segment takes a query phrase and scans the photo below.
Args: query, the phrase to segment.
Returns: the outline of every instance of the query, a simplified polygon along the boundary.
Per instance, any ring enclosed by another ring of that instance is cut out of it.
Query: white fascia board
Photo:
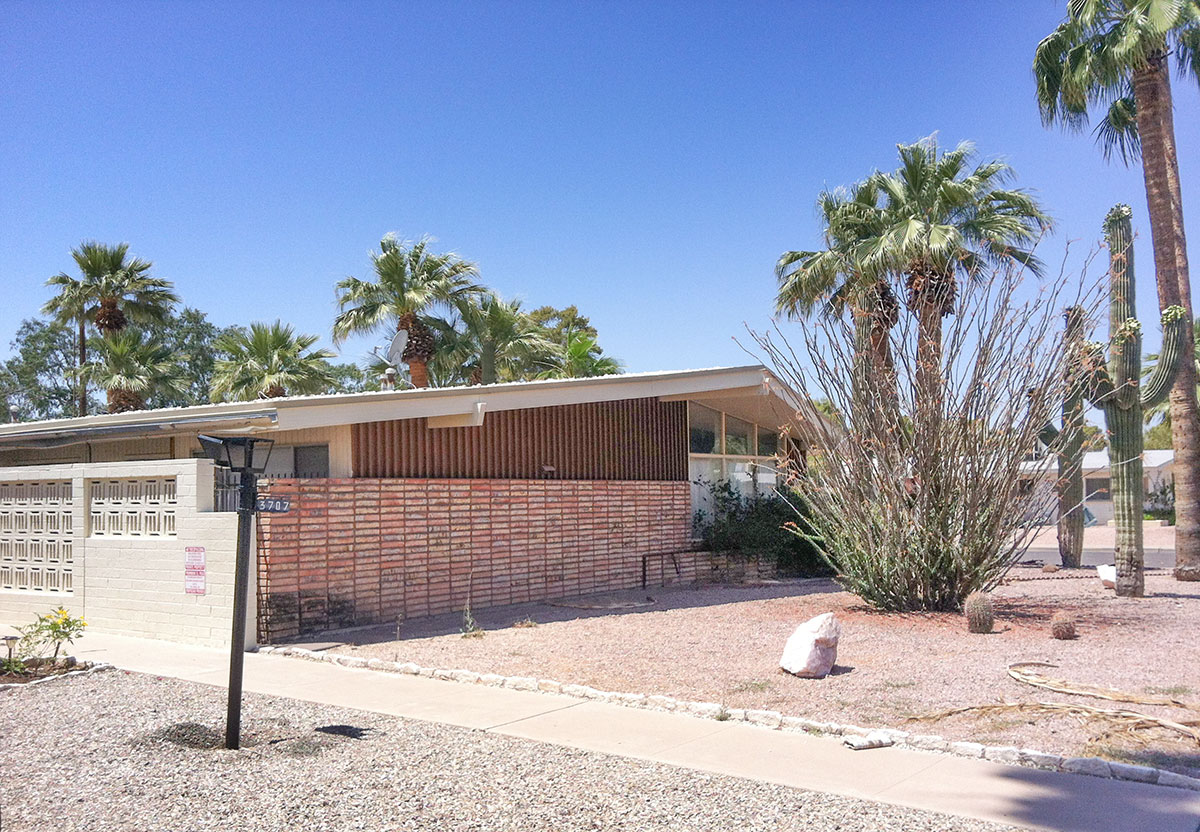
[[[449,388],[425,391],[407,391],[397,396],[373,400],[366,398],[345,403],[279,402],[277,430],[287,430],[357,423],[448,416],[473,417],[484,409],[489,412],[713,392],[764,384],[765,372],[760,366],[646,378],[600,377],[572,384]]]

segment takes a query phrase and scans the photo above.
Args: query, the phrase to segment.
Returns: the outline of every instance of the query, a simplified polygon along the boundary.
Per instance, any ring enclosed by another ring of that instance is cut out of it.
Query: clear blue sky
[[[1141,307],[1150,346],[1158,336],[1141,172],[1103,162],[1089,135],[1069,135],[1040,126],[1029,67],[1034,46],[1063,15],[1065,2],[663,3],[26,3],[7,1],[0,15],[0,344],[45,301],[44,278],[72,266],[67,252],[81,240],[126,241],[220,325],[281,317],[328,339],[335,280],[368,272],[368,252],[385,232],[436,236],[440,246],[479,262],[485,282],[532,305],[575,303],[600,328],[602,344],[635,371],[741,363],[747,358],[730,338],[768,320],[773,294],[772,265],[781,251],[820,243],[813,205],[817,192],[893,165],[895,144],[938,131],[946,144],[973,138],[985,156],[1004,156],[1060,222],[1042,256],[1057,263],[1065,239],[1095,240],[1104,212],[1118,200],[1132,203],[1140,232]],[[1200,282],[1200,99],[1193,86],[1176,83],[1176,119],[1195,282]],[[350,342],[345,357],[360,359],[368,342]]]

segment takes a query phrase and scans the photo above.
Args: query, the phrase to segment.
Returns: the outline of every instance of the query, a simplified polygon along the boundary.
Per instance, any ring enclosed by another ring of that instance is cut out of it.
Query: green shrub
[[[1160,481],[1146,493],[1145,515],[1148,519],[1165,520],[1171,525],[1175,525],[1175,498],[1174,485],[1173,481]]]
[[[710,491],[712,507],[710,511],[697,510],[693,523],[694,530],[706,550],[728,553],[736,557],[751,558],[755,557],[774,562],[782,574],[808,576],[833,574],[817,545],[811,540],[812,532],[808,525],[809,508],[796,492],[785,489],[748,495],[728,480],[713,481],[703,480],[698,483]]]
[[[24,659],[44,657],[46,652],[52,650],[50,658],[57,659],[63,644],[72,644],[82,633],[87,624],[82,618],[72,616],[65,607],[60,607],[47,614],[37,614],[35,622],[14,628],[22,637],[17,649],[18,658]]]

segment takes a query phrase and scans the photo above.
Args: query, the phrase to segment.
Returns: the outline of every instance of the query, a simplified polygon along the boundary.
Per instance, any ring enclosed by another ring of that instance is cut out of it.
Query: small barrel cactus
[[[991,598],[987,593],[977,591],[968,595],[964,604],[964,611],[967,618],[969,632],[985,634],[992,632],[994,623],[994,613]]]
[[[1076,629],[1074,617],[1068,613],[1062,612],[1058,612],[1053,615],[1051,619],[1051,631],[1053,638],[1061,640],[1070,640],[1076,638]]]

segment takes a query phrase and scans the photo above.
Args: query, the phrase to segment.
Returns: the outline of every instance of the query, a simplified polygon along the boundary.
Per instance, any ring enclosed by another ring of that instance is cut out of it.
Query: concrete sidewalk
[[[854,752],[832,739],[581,700],[568,697],[441,681],[267,655],[246,654],[245,687],[247,691],[448,724],[598,752],[990,821],[1061,832],[1196,832],[1200,821],[1200,792],[1058,773],[893,748]],[[81,659],[106,662],[130,670],[224,687],[228,672],[228,654],[220,650],[91,633],[72,651]]]

